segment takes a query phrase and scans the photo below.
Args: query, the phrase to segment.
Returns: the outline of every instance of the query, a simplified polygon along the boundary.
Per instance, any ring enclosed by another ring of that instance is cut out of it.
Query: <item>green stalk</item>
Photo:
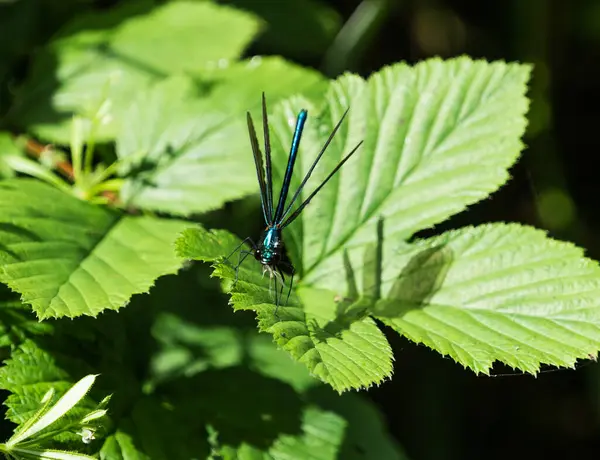
[[[90,133],[87,145],[85,151],[85,165],[84,169],[86,174],[90,174],[92,172],[93,160],[95,145],[94,135],[95,129]]]
[[[14,155],[8,155],[3,158],[6,164],[10,166],[15,171],[35,177],[48,183],[68,193],[71,193],[71,188],[68,183],[61,178],[38,163],[27,158]]]
[[[337,76],[344,71],[353,68],[359,60],[366,47],[381,25],[395,2],[391,0],[363,0],[358,6],[344,25],[325,54],[321,68],[325,74],[331,77]]]
[[[77,116],[74,116],[71,134],[71,140],[70,144],[71,150],[71,157],[73,168],[73,178],[76,185],[81,178],[82,170],[83,146],[83,119]]]

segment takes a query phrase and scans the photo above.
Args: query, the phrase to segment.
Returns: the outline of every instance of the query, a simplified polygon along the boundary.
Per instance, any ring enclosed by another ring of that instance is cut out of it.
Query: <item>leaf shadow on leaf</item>
[[[356,271],[352,266],[348,252],[344,249],[343,258],[347,289],[347,296],[335,299],[337,303],[335,318],[320,328],[315,321],[310,321],[314,337],[324,339],[332,335],[339,337],[343,331],[349,329],[354,322],[359,321],[370,315],[381,318],[402,316],[411,310],[419,309],[427,306],[433,295],[441,288],[454,259],[453,251],[444,244],[422,250],[414,255],[403,268],[384,298],[382,296],[382,285],[387,284],[382,278],[384,271],[384,256],[383,252],[384,242],[384,220],[381,216],[376,225],[377,237],[376,242],[366,246],[363,258],[362,275],[362,293],[359,289],[356,277]]]
[[[370,314],[376,303],[381,297],[384,233],[384,218],[380,217],[377,222],[376,229],[376,242],[365,247],[363,259],[363,290],[361,294],[357,281],[356,271],[353,267],[347,250],[345,248],[342,255],[347,288],[347,295],[343,297],[337,297],[333,300],[337,303],[335,310],[335,319],[326,323],[321,329],[313,320],[311,324],[315,337],[324,340],[331,335],[339,337],[344,330],[348,330],[354,322],[363,320]]]
[[[25,239],[25,238],[29,241],[41,241],[41,237],[36,234],[36,233],[25,228],[14,224],[3,222],[5,223],[0,223],[0,232],[4,232],[16,235]]]
[[[443,244],[425,249],[413,256],[403,269],[389,291],[387,298],[379,300],[371,311],[374,316],[384,318],[396,318],[404,315],[410,311],[426,307],[433,296],[441,287],[454,260],[454,253],[450,248]]]
[[[84,48],[95,51],[104,58],[110,58],[122,62],[126,65],[148,74],[152,77],[159,79],[167,78],[168,74],[132,56],[129,56],[119,52],[110,47],[106,42],[97,45],[87,46]]]
[[[175,149],[172,145],[167,145],[163,154],[157,159],[144,155],[139,160],[130,162],[119,174],[123,177],[135,178],[135,182],[132,182],[131,189],[128,194],[122,197],[127,205],[135,196],[145,188],[160,188],[154,176],[157,168],[163,166],[177,158],[177,153]]]
[[[41,241],[41,238],[33,232],[22,227],[9,223],[0,223],[0,235],[4,235],[4,239],[10,238],[13,236],[17,236],[19,240],[30,242],[37,242]],[[0,260],[6,261],[8,255],[14,261],[21,261],[22,257],[15,251],[5,244],[0,243]]]

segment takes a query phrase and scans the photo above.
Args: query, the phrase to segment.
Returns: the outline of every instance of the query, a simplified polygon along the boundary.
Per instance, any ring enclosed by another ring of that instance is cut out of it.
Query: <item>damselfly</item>
[[[262,94],[262,111],[264,139],[265,161],[264,166],[262,155],[251,115],[247,112],[247,123],[260,191],[261,205],[266,227],[257,245],[249,236],[226,258],[229,259],[244,243],[248,242],[252,245],[250,251],[242,250],[239,254],[234,284],[237,280],[239,267],[250,253],[263,265],[263,273],[269,273],[270,278],[275,280],[275,314],[276,316],[285,284],[285,277],[281,266],[287,266],[291,274],[290,283],[286,303],[290,295],[295,271],[292,265],[283,260],[284,247],[282,237],[282,230],[293,222],[316,195],[356,151],[362,143],[362,140],[346,155],[315,190],[292,212],[293,208],[310,176],[341,125],[349,110],[347,110],[334,128],[294,194],[290,202],[286,205],[289,189],[303,131],[308,114],[306,110],[301,110],[297,117],[289,157],[276,208],[274,208],[272,177],[271,148],[265,94]],[[277,280],[281,286],[278,292]]]

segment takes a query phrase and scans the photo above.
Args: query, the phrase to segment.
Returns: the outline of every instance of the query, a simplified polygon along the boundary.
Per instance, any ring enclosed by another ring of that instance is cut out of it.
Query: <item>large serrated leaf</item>
[[[543,231],[517,225],[495,224],[449,232],[395,251],[391,248],[385,251],[382,263],[382,294],[385,299],[380,301],[372,312],[374,316],[415,342],[423,343],[477,372],[488,373],[495,360],[530,373],[537,373],[541,363],[572,368],[576,360],[594,356],[600,348],[600,268],[597,263],[583,257],[583,251],[571,244],[548,239]]]
[[[128,124],[121,130],[117,140],[117,154],[127,160],[134,173],[122,189],[122,198],[136,207],[180,215],[203,212],[221,207],[224,203],[255,191],[255,183],[251,156],[247,155],[247,136],[244,113],[248,109],[259,106],[261,88],[268,88],[268,99],[274,101],[295,92],[305,91],[321,93],[324,86],[324,79],[316,72],[293,65],[278,58],[258,59],[236,64],[224,70],[214,72],[213,76],[218,83],[209,96],[202,98],[197,97],[197,88],[192,80],[180,77],[167,80],[140,96],[127,113]]]
[[[125,305],[134,294],[147,292],[159,276],[177,272],[182,261],[173,255],[172,244],[176,236],[187,224],[181,221],[144,217],[131,217],[86,203],[36,180],[17,179],[0,182],[0,264],[0,280],[19,293],[24,302],[31,304],[39,318],[88,315],[95,316],[107,309],[116,310]]]
[[[104,112],[103,122],[95,134],[96,138],[111,139],[127,120],[120,117],[144,86],[173,74],[184,72],[198,72],[237,58],[257,33],[260,23],[252,14],[207,2],[180,1],[167,3],[156,7],[149,1],[126,2],[120,6],[102,13],[97,12],[78,18],[66,26],[57,37],[36,56],[30,77],[20,92],[11,116],[13,122],[32,130],[39,136],[52,142],[68,144],[71,114],[76,113],[92,118],[100,111]]]
[[[305,283],[336,288],[344,278],[342,257],[343,249],[361,248],[376,239],[376,223],[382,217],[385,221],[385,239],[405,240],[416,232],[440,222],[490,194],[508,179],[508,169],[516,160],[522,147],[520,139],[526,125],[525,113],[529,104],[525,95],[529,66],[457,58],[447,61],[433,59],[411,67],[401,63],[385,68],[365,81],[355,76],[344,76],[332,85],[317,119],[308,123],[299,157],[296,185],[332,129],[346,109],[350,107],[349,116],[329,147],[303,195],[307,195],[358,141],[364,141],[358,152],[314,199],[290,229],[286,241],[297,270],[301,270]],[[312,106],[308,101],[294,100],[293,105],[287,104],[278,107],[272,117],[276,173],[281,177],[291,130],[289,121],[298,106]]]
[[[321,106],[299,97],[276,106],[270,118],[275,184],[282,180],[295,116],[299,108],[307,108],[312,115],[306,126],[291,189],[296,188],[331,131],[347,108],[352,108],[302,195],[306,197],[359,141],[365,141],[358,151],[283,234],[302,286],[276,314],[267,281],[261,280],[260,265],[250,258],[239,268],[239,279],[234,287],[236,256],[226,264],[217,263],[215,274],[225,280],[225,287],[233,292],[232,301],[236,309],[251,309],[257,311],[261,329],[273,333],[278,343],[307,365],[311,371],[339,391],[376,384],[391,374],[391,352],[383,335],[368,317],[381,293],[381,251],[393,244],[394,249],[410,247],[406,241],[414,233],[437,223],[493,192],[508,179],[507,170],[517,158],[522,147],[520,138],[525,128],[528,102],[525,95],[529,66],[457,58],[447,61],[435,59],[410,67],[401,63],[384,69],[365,80],[353,75],[345,75],[332,84]],[[209,233],[191,230],[178,241],[178,250],[183,257],[220,261],[236,247],[236,240],[223,232]]]

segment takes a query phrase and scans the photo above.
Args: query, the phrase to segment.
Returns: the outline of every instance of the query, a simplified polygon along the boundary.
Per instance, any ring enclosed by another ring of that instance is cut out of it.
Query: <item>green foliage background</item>
[[[532,143],[532,159],[552,143],[547,53],[538,43],[544,32],[516,23],[515,51],[473,46],[480,31],[468,14],[451,2],[335,1],[140,1],[115,2],[19,0],[0,4],[0,250],[0,280],[7,288],[0,298],[0,341],[5,351],[0,386],[5,392],[6,419],[19,425],[31,416],[50,387],[60,394],[86,374],[102,374],[81,411],[112,393],[107,420],[91,445],[72,434],[47,438],[41,447],[69,449],[107,459],[261,458],[380,459],[471,457],[471,449],[460,445],[480,423],[468,421],[467,379],[484,381],[502,365],[515,373],[536,374],[547,365],[570,368],[595,357],[600,346],[600,268],[578,247],[556,237],[594,248],[560,171],[559,156],[549,148],[543,160],[524,163],[539,185],[527,215],[486,212],[490,196],[521,170],[516,164],[526,144]],[[248,257],[235,284],[233,264],[224,259],[245,236],[259,237],[261,225],[256,179],[246,130],[245,111],[260,119],[260,92],[268,95],[275,184],[282,180],[295,114],[303,107],[310,112],[292,188],[296,187],[346,107],[351,110],[310,181],[304,198],[356,143],[364,141],[359,151],[284,233],[288,254],[298,272],[292,295],[278,313],[258,263]],[[534,13],[545,19],[557,13],[539,1],[527,6],[505,6],[518,19]],[[507,197],[506,187],[491,198],[501,209],[522,204]],[[585,39],[595,40],[593,20],[580,13]],[[392,50],[391,31],[404,20],[409,24]],[[518,413],[499,406],[509,420]],[[492,14],[473,9],[475,19]],[[579,7],[591,18],[598,10]],[[15,425],[5,425],[6,440]]]

